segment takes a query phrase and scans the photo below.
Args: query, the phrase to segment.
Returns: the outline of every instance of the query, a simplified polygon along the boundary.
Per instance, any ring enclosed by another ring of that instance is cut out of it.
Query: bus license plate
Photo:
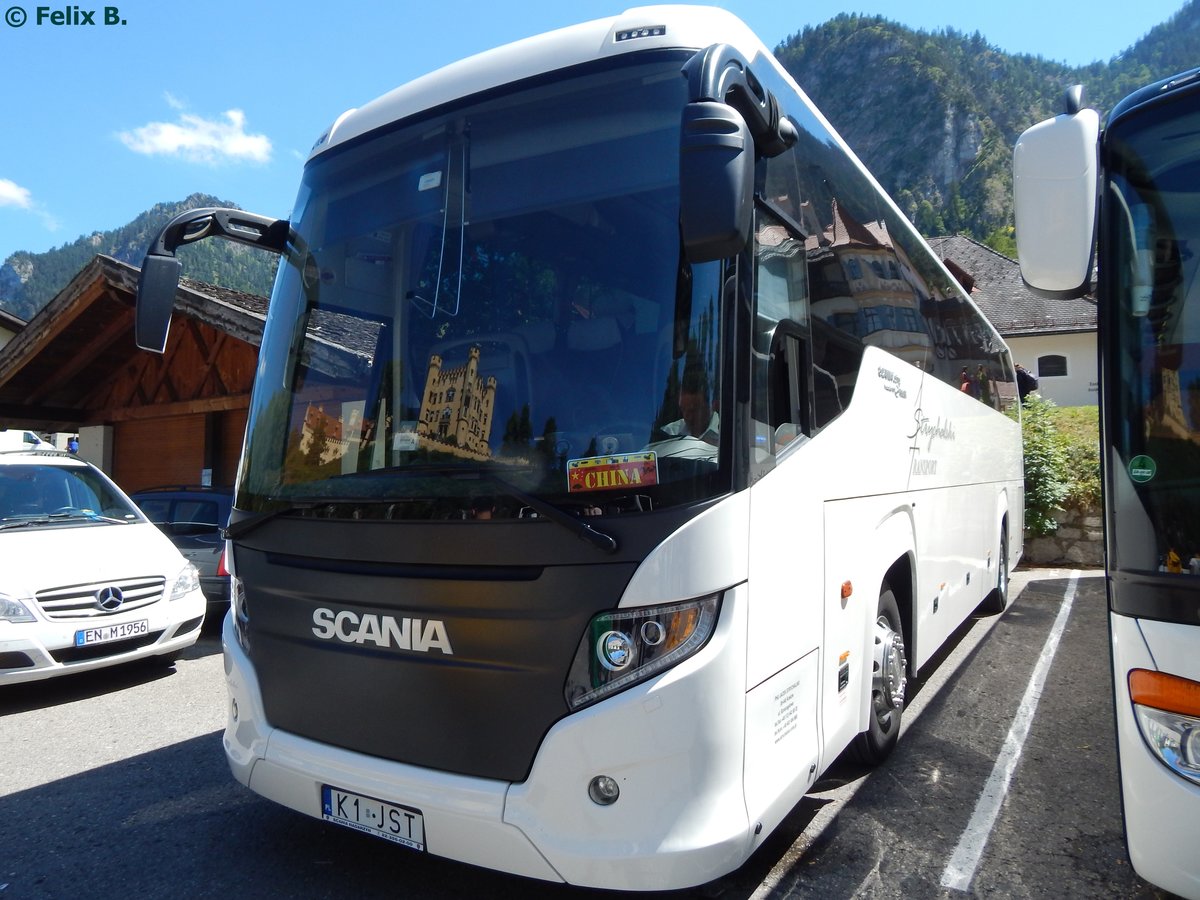
[[[148,633],[148,620],[138,620],[138,621],[115,624],[79,630],[75,632],[74,640],[75,646],[80,647],[126,639]]]
[[[352,793],[329,785],[322,785],[322,819],[370,834],[421,851],[426,849],[422,814],[419,810]]]

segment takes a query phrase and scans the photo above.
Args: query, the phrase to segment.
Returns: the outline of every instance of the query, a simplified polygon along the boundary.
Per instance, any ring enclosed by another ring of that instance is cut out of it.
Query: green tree
[[[1025,527],[1027,535],[1034,537],[1047,536],[1055,533],[1058,526],[1057,516],[1071,492],[1070,463],[1066,440],[1055,424],[1056,403],[1031,393],[1022,404],[1021,417],[1023,440],[1025,476]]]
[[[992,249],[1012,259],[1017,259],[1017,251],[1014,228],[1010,226],[1000,226],[988,233],[982,242]]]

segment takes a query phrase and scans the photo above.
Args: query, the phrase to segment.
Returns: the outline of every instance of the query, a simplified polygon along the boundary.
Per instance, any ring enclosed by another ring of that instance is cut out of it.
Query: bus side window
[[[811,366],[806,258],[803,239],[797,226],[788,222],[773,208],[761,202],[757,210],[755,284],[755,387],[754,415],[758,428],[755,438],[756,456],[769,468],[774,457],[799,438],[813,432]]]
[[[808,398],[808,385],[804,373],[807,368],[807,344],[803,331],[789,319],[776,325],[769,362],[768,389],[769,423],[776,436],[776,451],[801,433],[811,433],[812,427]]]

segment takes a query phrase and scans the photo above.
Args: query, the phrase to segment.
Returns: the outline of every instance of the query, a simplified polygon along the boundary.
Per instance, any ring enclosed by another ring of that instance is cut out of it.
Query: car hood
[[[163,577],[171,584],[185,564],[185,560],[171,543],[150,523],[138,523],[123,525],[91,523],[67,525],[44,525],[0,532],[0,591],[33,594],[48,588],[154,575]]]

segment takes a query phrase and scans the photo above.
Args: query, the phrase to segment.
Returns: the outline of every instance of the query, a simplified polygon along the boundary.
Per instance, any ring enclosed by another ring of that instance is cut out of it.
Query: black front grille
[[[129,639],[80,647],[71,647],[54,651],[50,654],[58,662],[62,664],[68,664],[114,656],[147,646],[156,642],[163,633],[161,630]]]
[[[535,580],[500,577],[490,580],[395,576],[386,567],[330,561],[319,578],[313,577],[311,562],[293,568],[263,553],[239,547],[237,565],[245,586],[249,639],[268,721],[287,732],[380,758],[477,777],[519,782],[526,778],[545,732],[569,711],[562,691],[576,650],[594,613],[615,606],[633,572],[634,564],[597,562],[589,566],[547,566]],[[445,643],[425,650],[407,637],[436,625]],[[339,621],[340,637],[331,625]]]

